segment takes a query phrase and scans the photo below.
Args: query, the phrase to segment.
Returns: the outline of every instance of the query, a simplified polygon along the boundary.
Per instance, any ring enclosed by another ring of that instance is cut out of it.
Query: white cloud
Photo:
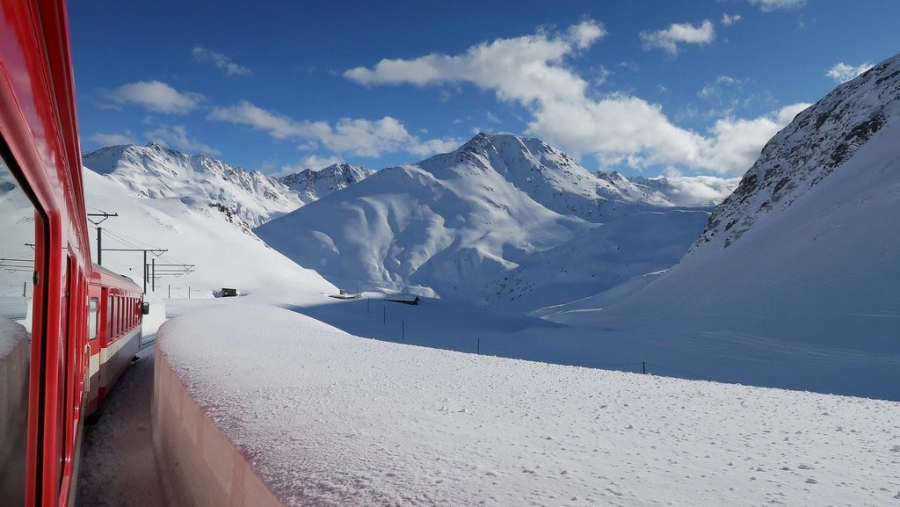
[[[266,132],[276,139],[285,139],[293,137],[305,137],[310,128],[308,122],[298,123],[288,117],[258,107],[245,100],[236,105],[227,108],[219,107],[214,107],[207,117],[207,119],[247,125]]]
[[[304,169],[320,170],[335,164],[339,164],[344,162],[343,158],[336,156],[321,156],[313,154],[306,157],[299,162],[290,172],[298,172]]]
[[[706,85],[697,93],[698,97],[703,98],[715,97],[721,95],[723,87],[741,87],[741,81],[726,75],[723,75],[718,77],[715,81]]]
[[[832,78],[838,83],[842,83],[853,79],[863,73],[874,67],[874,65],[867,62],[854,67],[850,65],[840,62],[827,71],[826,75]]]
[[[700,25],[696,26],[687,23],[681,24],[673,24],[667,29],[655,31],[644,31],[640,33],[640,37],[643,42],[644,51],[648,51],[654,48],[660,48],[672,54],[677,54],[679,49],[677,44],[698,44],[700,45],[712,42],[715,38],[715,29],[713,23],[708,20],[704,20]]]
[[[689,206],[718,204],[730,195],[740,182],[741,177],[725,178],[713,176],[684,176],[671,171],[665,178],[670,188],[666,193],[670,200],[675,204],[681,206]]]
[[[750,4],[760,7],[760,10],[764,12],[771,12],[776,10],[798,8],[806,4],[806,0],[749,0]]]
[[[154,112],[173,114],[186,114],[198,108],[205,100],[204,96],[198,93],[180,92],[165,83],[155,80],[153,81],[142,81],[124,85],[114,90],[106,92],[106,97],[117,104],[136,104]]]
[[[722,118],[703,134],[681,128],[670,122],[661,107],[629,94],[615,93],[596,98],[588,95],[587,83],[566,65],[565,59],[582,49],[568,31],[554,36],[541,31],[532,36],[497,40],[489,44],[479,44],[456,56],[434,54],[410,60],[383,60],[370,69],[361,67],[345,72],[347,78],[365,85],[410,83],[419,86],[466,82],[494,92],[501,101],[517,102],[527,108],[532,115],[526,131],[576,155],[593,154],[605,167],[624,164],[638,169],[654,165],[678,165],[691,170],[710,171],[721,174],[741,174],[751,166],[765,142],[790,120],[805,104],[790,106],[754,119]]]
[[[723,14],[721,20],[722,25],[727,26],[733,25],[738,22],[742,19],[742,15],[733,15]]]
[[[578,49],[585,49],[591,46],[597,40],[605,36],[607,32],[601,23],[589,19],[569,28],[568,33],[569,38],[573,41]]]
[[[208,119],[246,125],[265,132],[277,139],[296,139],[302,141],[301,147],[314,148],[320,145],[335,153],[343,153],[368,157],[379,157],[382,153],[405,152],[423,156],[441,152],[443,148],[450,144],[457,143],[453,148],[458,147],[458,140],[433,140],[423,141],[408,132],[400,120],[387,116],[379,120],[343,118],[332,124],[322,121],[315,122],[294,120],[284,115],[263,109],[244,100],[233,107],[214,107],[207,117]]]
[[[490,43],[482,43],[468,49],[466,53],[455,56],[433,54],[410,60],[382,60],[371,69],[360,67],[348,70],[343,74],[347,78],[364,86],[409,83],[421,86],[453,82],[470,82],[486,89],[494,90],[502,100],[513,100],[529,102],[540,96],[553,96],[561,100],[577,100],[583,96],[587,83],[561,65],[563,58],[579,49],[584,49],[586,44],[602,37],[602,30],[590,28],[601,26],[596,21],[587,20],[552,38],[542,31],[534,35],[510,39],[498,39]],[[593,39],[586,37],[586,33],[594,35]]]
[[[615,73],[609,70],[605,66],[601,65],[597,77],[593,82],[598,86],[605,84],[609,77]]]
[[[153,131],[146,133],[145,137],[149,140],[171,148],[190,153],[200,153],[208,155],[216,156],[220,155],[219,150],[203,143],[188,137],[185,127],[180,125],[162,125]]]
[[[122,145],[137,144],[135,137],[128,129],[124,133],[113,133],[109,134],[99,133],[90,136],[89,140],[104,146],[113,146]]]
[[[200,45],[192,47],[192,54],[195,59],[199,61],[210,61],[227,75],[252,75],[252,71],[248,68],[232,62],[230,58],[224,54],[212,51]]]
[[[448,138],[444,139],[433,139],[424,141],[420,141],[410,145],[405,151],[422,157],[426,157],[437,154],[447,153],[457,149],[463,144],[464,140],[457,138]]]

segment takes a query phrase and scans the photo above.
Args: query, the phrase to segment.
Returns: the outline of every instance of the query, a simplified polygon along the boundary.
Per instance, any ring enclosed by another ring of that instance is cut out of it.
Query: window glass
[[[106,314],[107,318],[107,341],[113,337],[113,319],[114,303],[113,305],[114,298],[108,295],[107,300]]]
[[[97,338],[98,322],[98,298],[91,298],[89,304],[89,339],[93,340]]]
[[[24,502],[24,478],[26,453],[28,384],[30,361],[30,339],[32,312],[34,297],[33,279],[34,275],[35,209],[0,155],[0,241],[0,505],[21,506]]]

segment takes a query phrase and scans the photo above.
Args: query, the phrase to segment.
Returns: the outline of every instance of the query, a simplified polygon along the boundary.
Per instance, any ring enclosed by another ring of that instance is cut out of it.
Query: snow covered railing
[[[250,304],[235,304],[192,313],[166,322],[158,334],[154,404],[154,433],[163,480],[176,492],[173,504],[202,506],[399,505],[642,505],[667,502],[673,505],[762,505],[775,500],[784,505],[893,505],[900,496],[900,403],[571,367],[438,350],[359,338],[288,310]]]
[[[282,505],[255,473],[249,461],[219,429],[203,408],[194,401],[180,378],[171,368],[157,342],[152,410],[153,414],[153,440],[165,494],[170,505],[249,507],[277,507]]]

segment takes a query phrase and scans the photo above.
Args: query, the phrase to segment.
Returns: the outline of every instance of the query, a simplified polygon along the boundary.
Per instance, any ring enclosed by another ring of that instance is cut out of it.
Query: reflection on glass
[[[33,289],[32,280],[34,269],[35,212],[29,200],[19,187],[4,161],[0,158],[0,504],[12,507],[21,506],[24,502],[24,481],[30,339]]]

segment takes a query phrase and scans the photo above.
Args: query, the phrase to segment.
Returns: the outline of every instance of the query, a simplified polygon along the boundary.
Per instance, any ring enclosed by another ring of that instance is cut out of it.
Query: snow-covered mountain
[[[199,208],[208,208],[220,211],[231,221],[248,230],[296,209],[306,203],[296,192],[289,189],[275,178],[269,177],[257,171],[248,171],[204,155],[188,155],[152,142],[146,146],[128,145],[108,147],[85,154],[82,160],[85,166],[122,184],[135,194],[153,199],[181,197],[187,203]]]
[[[844,392],[862,391],[884,383],[900,368],[900,289],[900,234],[896,234],[900,208],[900,54],[839,87],[797,117],[765,146],[758,161],[745,175],[737,190],[715,210],[703,235],[683,259],[665,274],[633,281],[626,290],[612,289],[619,297],[598,296],[557,310],[551,320],[601,327],[622,337],[658,337],[658,347],[706,348],[731,357],[755,357],[770,370],[773,383],[796,384],[795,377],[806,374],[805,383],[831,386]],[[839,364],[841,374],[826,367]]]
[[[508,299],[522,299],[522,289],[511,290],[502,281],[510,271],[535,261],[559,271],[583,266],[562,265],[534,255],[563,245],[611,220],[673,208],[660,192],[644,190],[616,173],[598,178],[563,153],[539,140],[513,136],[479,134],[454,152],[435,156],[417,164],[385,169],[344,190],[322,199],[254,230],[263,240],[300,264],[315,269],[336,283],[351,289],[384,287],[443,297],[459,297],[484,303],[498,300],[498,292]],[[675,221],[658,214],[645,221],[646,227],[683,227],[678,242],[682,251],[700,234],[706,219]],[[586,239],[578,243],[579,259],[594,266],[590,249],[607,249],[607,244]],[[654,269],[666,268],[677,259],[668,249],[655,250]],[[585,296],[606,286],[598,282],[579,280]],[[641,243],[624,241],[630,246],[619,254],[623,261]],[[538,291],[543,280],[525,284]],[[560,298],[566,291],[554,291]]]
[[[424,160],[416,165],[440,179],[464,179],[471,176],[473,182],[486,173],[496,173],[507,184],[543,207],[562,215],[572,215],[591,222],[607,221],[613,218],[654,208],[673,205],[661,193],[639,187],[618,173],[592,173],[578,164],[568,155],[536,138],[523,138],[507,134],[491,135],[480,133],[457,150]]]
[[[335,293],[334,287],[313,271],[300,267],[266,245],[252,234],[246,234],[234,226],[227,216],[212,208],[195,206],[179,197],[149,199],[134,195],[125,184],[105,177],[85,167],[84,176],[86,203],[91,208],[119,213],[117,217],[111,218],[103,223],[103,266],[132,278],[137,284],[142,284],[143,256],[140,251],[105,251],[114,248],[143,248],[168,250],[160,256],[150,255],[148,261],[154,260],[157,275],[156,292],[163,297],[169,296],[169,285],[174,298],[210,297],[214,289],[233,287],[244,293],[260,290],[289,292],[298,301],[325,293]],[[192,266],[188,274],[182,268],[186,265]],[[96,261],[96,249],[91,253]]]
[[[800,113],[792,122],[765,145],[759,159],[744,176],[735,192],[717,208],[711,218],[709,226],[698,244],[713,242],[718,245],[729,246],[770,213],[785,211],[835,171],[841,170],[867,142],[888,124],[900,108],[900,58],[895,57],[879,65],[855,79],[840,86],[812,107]]]
[[[363,167],[342,163],[329,166],[320,170],[306,169],[302,171],[279,178],[279,181],[297,194],[303,203],[313,202],[335,191],[340,190],[360,181],[373,174],[375,171]]]

